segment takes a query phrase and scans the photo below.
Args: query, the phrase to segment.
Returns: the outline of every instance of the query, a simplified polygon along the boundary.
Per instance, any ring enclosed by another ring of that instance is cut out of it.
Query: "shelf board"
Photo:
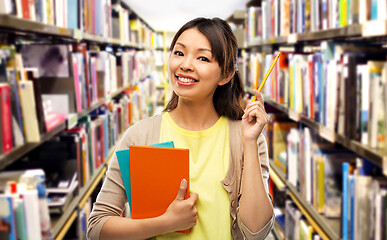
[[[284,173],[275,165],[273,160],[269,160],[270,168],[269,174],[271,179],[280,191],[284,190],[286,186],[286,178]]]
[[[0,170],[4,169],[6,167],[30,152],[41,145],[42,144],[49,139],[63,131],[66,127],[66,122],[63,122],[60,124],[51,131],[42,135],[41,136],[41,140],[40,142],[32,143],[27,143],[21,146],[17,147],[13,149],[9,152],[5,154],[1,154],[0,157]]]
[[[280,181],[281,181],[286,184],[286,173],[285,173],[277,166],[275,164],[273,160],[269,160],[269,162],[271,170],[275,171],[276,175],[279,177]]]
[[[85,41],[94,42],[102,44],[118,45],[118,46],[134,48],[138,49],[142,49],[146,47],[144,47],[137,44],[132,43],[123,41],[119,39],[109,38],[98,35],[88,33],[82,31],[78,29],[72,29],[64,28],[29,20],[17,17],[13,15],[4,14],[0,14],[0,28],[7,29],[14,31],[19,34],[34,33],[55,36],[63,38],[67,38],[71,40],[78,41]]]
[[[340,144],[344,147],[369,160],[382,167],[385,175],[387,175],[387,151],[380,149],[374,149],[364,145],[357,141],[350,139],[346,138],[346,137],[336,133],[332,133],[334,140],[334,142]],[[324,129],[324,126],[317,122],[307,117],[300,115],[298,120],[290,117],[293,120],[300,122],[309,127],[313,131],[319,134],[321,137],[326,138],[321,130]],[[290,116],[290,111],[286,106],[282,105],[271,99],[265,99],[265,103],[270,105],[284,113],[288,114]]]
[[[91,34],[91,33],[84,32],[80,34],[82,35],[82,40],[104,44],[118,45],[118,46],[135,48],[137,49],[141,49],[144,47],[142,47],[137,44],[136,44],[129,42],[123,41],[120,39],[103,37],[103,36]]]
[[[85,116],[89,115],[91,112],[97,109],[103,105],[103,103],[101,102],[96,102],[92,104],[90,108],[86,109],[83,111],[77,114],[77,116],[78,120]]]
[[[32,21],[14,16],[12,15],[0,14],[0,27],[14,30],[26,32],[30,32],[42,34],[60,36],[60,37],[69,38],[73,38],[73,33],[71,29],[62,28],[52,25],[45,24],[38,22]]]
[[[349,26],[343,27],[324,30],[305,33],[297,34],[289,34],[289,36],[284,36],[268,39],[263,40],[259,40],[247,43],[247,47],[257,47],[265,45],[291,44],[307,41],[318,41],[326,39],[337,39],[349,37],[356,37],[362,35],[362,24],[355,24]]]
[[[287,186],[289,190],[288,193],[294,202],[316,231],[324,240],[339,240],[341,239],[339,235],[340,233],[340,219],[328,219],[320,214],[308,203],[307,203],[294,187],[287,181]]]

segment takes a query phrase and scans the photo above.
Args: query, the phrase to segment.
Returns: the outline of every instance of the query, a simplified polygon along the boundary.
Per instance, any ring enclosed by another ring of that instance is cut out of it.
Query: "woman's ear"
[[[229,74],[221,80],[218,84],[220,86],[222,86],[228,83],[234,76],[235,72],[233,72]]]

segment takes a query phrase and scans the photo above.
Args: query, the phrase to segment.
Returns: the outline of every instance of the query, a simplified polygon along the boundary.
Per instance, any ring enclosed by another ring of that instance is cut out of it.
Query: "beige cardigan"
[[[230,156],[230,164],[226,176],[221,182],[223,186],[227,191],[230,198],[230,212],[232,219],[232,234],[235,240],[244,239],[265,239],[272,228],[274,223],[274,215],[264,228],[256,233],[251,233],[243,224],[240,220],[238,209],[239,205],[243,160],[242,137],[241,132],[240,121],[228,120],[229,126]],[[106,178],[94,204],[92,212],[90,216],[87,234],[89,239],[99,239],[100,232],[106,220],[111,216],[121,216],[127,200],[126,194],[117,159],[114,153],[106,174]],[[161,115],[157,115],[140,121],[131,127],[125,132],[118,145],[116,150],[126,149],[131,145],[148,145],[158,143],[161,123]],[[259,157],[266,191],[268,192],[269,166],[266,141],[262,134],[258,140]]]

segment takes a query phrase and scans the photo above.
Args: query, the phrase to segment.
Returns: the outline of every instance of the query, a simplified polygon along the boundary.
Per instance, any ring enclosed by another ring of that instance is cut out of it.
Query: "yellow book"
[[[27,142],[40,142],[40,136],[39,127],[37,119],[37,115],[36,110],[34,94],[33,83],[32,81],[19,81],[18,86],[19,84],[20,98],[20,102],[23,118],[23,124]]]
[[[324,188],[325,190],[324,184],[325,178],[324,163],[323,156],[321,153],[316,155],[316,163],[317,187],[316,191],[317,195],[317,210],[319,213],[323,213],[324,212],[325,198],[325,193]]]

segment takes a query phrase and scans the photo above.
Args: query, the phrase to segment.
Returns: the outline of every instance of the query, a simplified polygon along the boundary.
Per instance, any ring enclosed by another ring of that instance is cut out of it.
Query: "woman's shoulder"
[[[150,127],[161,123],[162,114],[158,114],[156,115],[142,119],[137,122],[128,129],[134,128],[132,129],[140,129],[144,127]]]

